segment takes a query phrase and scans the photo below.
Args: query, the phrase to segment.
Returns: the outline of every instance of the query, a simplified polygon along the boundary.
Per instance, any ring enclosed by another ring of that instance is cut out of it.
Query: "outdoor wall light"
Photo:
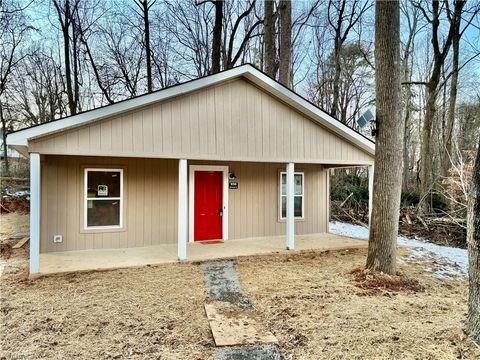
[[[375,119],[373,120],[371,120],[370,123],[371,133],[372,137],[374,137],[378,134],[376,121]]]
[[[235,180],[236,178],[236,176],[234,172],[230,172],[229,175],[229,179],[231,180]]]

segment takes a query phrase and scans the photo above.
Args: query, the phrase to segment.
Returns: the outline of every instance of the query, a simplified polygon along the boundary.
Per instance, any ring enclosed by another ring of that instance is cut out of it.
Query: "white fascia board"
[[[99,120],[142,107],[150,104],[188,93],[238,77],[244,74],[248,71],[249,65],[244,65],[230,70],[202,78],[190,81],[186,83],[177,85],[157,92],[122,101],[118,103],[106,106],[62,119],[49,122],[36,126],[15,132],[7,135],[7,144],[11,146],[13,145],[28,146],[28,140],[48,135]]]
[[[310,103],[298,95],[256,69],[249,66],[249,70],[245,77],[255,84],[296,109],[310,118],[311,118],[335,133],[348,140],[371,155],[375,155],[375,144],[352,129],[334,118]]]

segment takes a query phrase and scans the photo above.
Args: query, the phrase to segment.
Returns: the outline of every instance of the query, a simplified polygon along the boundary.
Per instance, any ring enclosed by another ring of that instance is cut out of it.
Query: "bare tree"
[[[349,1],[345,0],[335,1],[337,0],[329,0],[328,5],[328,22],[334,32],[334,62],[335,66],[334,70],[333,91],[333,99],[331,109],[330,111],[332,116],[337,117],[338,113],[339,94],[341,66],[340,62],[341,52],[348,35],[366,12],[372,6],[369,1],[365,1],[363,4],[358,0]]]
[[[279,81],[287,87],[291,87],[292,83],[292,68],[291,70],[292,62],[292,13],[291,2],[288,0],[280,0],[279,8],[280,28],[279,64]]]
[[[143,22],[143,27],[144,41],[146,61],[147,87],[148,92],[153,92],[152,67],[152,54],[150,38],[150,29],[149,12],[152,6],[155,4],[156,0],[135,0],[135,3],[139,8],[141,12],[139,15]]]
[[[244,53],[248,43],[253,36],[254,33],[264,21],[263,19],[256,17],[255,10],[256,1],[254,0],[248,4],[247,8],[238,15],[234,21],[232,12],[229,13],[230,21],[226,21],[226,25],[233,22],[233,26],[225,26],[223,33],[225,34],[224,57],[224,68],[228,69],[233,67]],[[243,24],[243,37],[240,39],[238,35],[242,22]],[[254,19],[251,24],[247,21],[251,15],[254,15]],[[235,52],[236,42],[238,42],[238,48]],[[228,37],[228,43],[227,40],[227,33]]]
[[[458,79],[460,68],[459,62],[460,54],[460,41],[464,33],[480,11],[480,4],[476,4],[469,12],[471,16],[470,17],[463,29],[461,29],[462,16],[449,16],[449,20],[451,24],[453,34],[452,37],[452,48],[453,54],[451,75],[450,84],[450,89],[447,122],[443,138],[442,167],[443,176],[448,176],[448,170],[451,164],[452,144],[452,139],[453,129],[455,125],[456,107],[458,87]]]
[[[72,4],[70,0],[52,0],[57,13],[58,20],[60,24],[63,39],[64,47],[63,53],[64,61],[67,94],[70,113],[72,115],[76,114],[79,106],[79,87],[77,36],[76,30],[75,17],[80,1],[78,0],[73,0]],[[71,58],[73,54],[73,62]]]
[[[271,0],[265,0],[264,3],[264,69],[267,74],[273,78],[275,78],[277,64],[276,63],[276,29],[275,31],[276,15],[274,9],[275,1]]]
[[[417,35],[421,28],[419,25],[420,14],[418,8],[409,6],[409,0],[403,0],[401,3],[401,11],[406,21],[408,31],[408,35],[403,46],[402,56],[403,78],[403,82],[411,82],[412,80],[413,54],[415,50],[415,40]],[[405,123],[403,155],[404,168],[403,166],[402,187],[403,191],[408,191],[410,176],[410,148],[412,112],[414,107],[413,103],[413,91],[411,85],[406,84],[402,89],[403,95],[403,114]]]
[[[5,165],[5,170],[8,174],[9,169],[8,152],[6,139],[7,131],[10,127],[8,121],[5,111],[5,105],[4,96],[11,78],[12,73],[25,56],[25,54],[20,54],[20,46],[24,41],[27,34],[33,28],[25,23],[24,12],[25,8],[4,2],[0,2],[0,23],[2,24],[0,28],[0,39],[2,44],[0,47],[0,119],[2,127],[2,140]]]
[[[479,344],[480,340],[480,141],[479,143],[475,164],[473,172],[472,183],[470,192],[469,209],[467,223],[467,238],[469,257],[469,291],[468,308],[467,331],[472,339]]]
[[[212,45],[212,64],[211,73],[216,73],[220,71],[221,57],[222,34],[223,14],[223,4],[224,4],[223,0],[214,0],[215,14],[215,21],[213,30]]]
[[[432,0],[432,11],[431,18],[421,3],[415,3],[415,6],[420,10],[424,17],[431,27],[431,38],[433,53],[433,64],[429,79],[425,84],[427,92],[426,107],[421,138],[421,151],[420,158],[421,162],[420,173],[421,191],[420,212],[426,212],[429,207],[429,202],[427,199],[432,187],[432,161],[431,157],[432,151],[431,145],[432,127],[436,111],[436,104],[441,76],[441,71],[451,46],[455,30],[455,26],[460,20],[465,2],[459,0],[454,2],[454,7],[453,12],[449,9],[447,1],[441,3],[435,0]],[[446,7],[449,18],[451,18],[449,29],[442,46],[440,36],[440,23],[441,5]]]
[[[377,0],[375,15],[375,48],[376,114],[377,128],[374,181],[373,204],[367,262],[367,268],[375,271],[379,271],[389,274],[395,274],[396,250],[396,240],[398,233],[398,222],[400,207],[402,164],[402,155],[404,128],[403,118],[400,114],[401,94],[400,83],[401,77],[400,54],[400,6],[399,1],[385,1]]]

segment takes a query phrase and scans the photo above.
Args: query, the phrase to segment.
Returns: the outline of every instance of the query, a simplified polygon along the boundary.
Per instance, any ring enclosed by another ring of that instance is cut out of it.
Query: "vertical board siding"
[[[229,171],[235,173],[240,188],[229,190],[229,239],[236,239],[280,235],[285,235],[285,221],[279,219],[279,175],[281,171],[285,171],[286,167],[280,164],[233,162],[206,162],[194,161],[189,164],[205,165],[209,164],[229,166]],[[326,232],[328,208],[327,210],[326,186],[328,170],[319,165],[303,164],[295,164],[295,171],[305,172],[305,200],[305,218],[301,220],[296,220],[296,235]]]
[[[166,214],[176,214],[177,199],[177,183],[176,160],[117,158],[73,157],[69,156],[46,156],[43,160],[42,168],[41,243],[41,252],[110,248],[120,248],[175,243],[177,230],[176,218]],[[124,231],[108,232],[86,232],[82,230],[83,225],[84,167],[101,167],[124,168]],[[53,243],[53,237],[56,233],[63,235],[63,243]]]
[[[92,157],[44,156],[42,161],[41,206],[41,252],[111,248],[123,248],[176,243],[177,225],[177,201],[178,185],[177,160]],[[229,165],[229,170],[235,172],[240,189],[229,190],[229,238],[234,239],[280,235],[285,235],[285,222],[279,220],[279,173],[286,168],[281,164],[234,162],[201,162],[190,161],[189,164],[206,164]],[[84,167],[124,167],[124,231],[108,232],[86,232],[82,230],[83,223]],[[302,234],[326,232],[328,223],[327,176],[328,172],[319,165],[303,164],[296,164],[296,171],[303,171],[305,175],[305,219],[296,221],[296,234]],[[53,243],[54,234],[63,234],[64,243]]]
[[[47,154],[94,155],[185,158],[189,159],[208,158],[215,160],[270,161],[316,163],[340,161],[339,163],[362,161],[372,161],[373,157],[362,150],[299,113],[287,105],[242,79],[233,81],[154,104],[130,112],[57,134],[31,141],[29,145],[33,151]]]

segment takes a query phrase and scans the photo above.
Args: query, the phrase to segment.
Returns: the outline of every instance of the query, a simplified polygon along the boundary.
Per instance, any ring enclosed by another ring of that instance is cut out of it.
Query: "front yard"
[[[431,270],[439,266],[438,259],[414,257],[410,249],[400,248],[399,270],[402,276],[394,279],[372,277],[357,270],[365,263],[366,249],[261,256],[236,259],[236,267],[245,292],[253,301],[261,322],[277,337],[281,349],[287,359],[471,359],[480,358],[480,349],[466,340],[461,326],[466,316],[467,282],[464,277],[446,274],[440,276]],[[0,358],[51,358],[206,359],[215,358],[216,349],[204,311],[205,287],[203,275],[199,265],[188,263],[106,271],[57,275],[30,280],[26,279],[27,248],[23,247],[10,253],[3,253],[1,284]],[[21,217],[14,220],[23,224],[23,232],[29,222]],[[2,232],[14,232],[6,226],[2,221]]]

